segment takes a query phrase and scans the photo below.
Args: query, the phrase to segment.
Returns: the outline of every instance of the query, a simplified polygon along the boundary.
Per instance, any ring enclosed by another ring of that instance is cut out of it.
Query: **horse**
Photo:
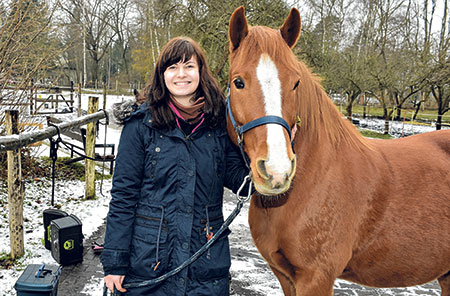
[[[320,84],[320,79],[302,62],[297,59],[292,51],[300,35],[301,21],[299,11],[293,8],[281,27],[277,30],[262,26],[249,26],[243,7],[238,7],[231,16],[229,24],[229,84],[227,130],[235,145],[240,145],[244,157],[248,157],[252,180],[256,190],[251,198],[248,218],[251,233],[255,245],[279,281],[285,295],[308,296],[332,296],[334,281],[339,278],[374,287],[403,287],[422,284],[438,278],[442,295],[450,296],[450,130],[438,131],[397,139],[385,140],[367,139],[338,111]]]

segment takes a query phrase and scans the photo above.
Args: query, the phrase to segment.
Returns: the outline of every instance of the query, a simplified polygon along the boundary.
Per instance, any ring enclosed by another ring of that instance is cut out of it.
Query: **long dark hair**
[[[184,62],[189,60],[192,56],[196,57],[199,68],[199,85],[194,98],[204,96],[205,102],[203,109],[205,121],[210,127],[225,126],[225,102],[224,95],[217,81],[212,74],[206,61],[206,57],[200,46],[193,40],[187,37],[177,37],[172,39],[164,46],[156,64],[150,81],[143,91],[146,98],[150,109],[152,113],[152,125],[158,128],[167,130],[176,126],[175,116],[168,105],[170,98],[170,93],[164,81],[164,73],[168,67],[179,62]]]

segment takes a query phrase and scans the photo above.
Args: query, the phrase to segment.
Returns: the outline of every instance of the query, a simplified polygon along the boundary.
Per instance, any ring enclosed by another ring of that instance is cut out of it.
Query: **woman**
[[[209,70],[204,53],[196,42],[188,38],[174,38],[164,47],[155,67],[151,81],[144,91],[147,101],[126,120],[121,137],[113,181],[112,198],[108,215],[104,250],[102,257],[106,285],[111,290],[115,287],[122,292],[126,291],[121,284],[156,278],[179,266],[202,246],[219,229],[223,222],[222,203],[223,185],[236,192],[248,173],[237,149],[230,141],[225,129],[226,118],[223,93]],[[229,295],[229,278],[230,258],[227,232],[218,239],[206,253],[184,270],[155,287],[129,288],[124,295]]]

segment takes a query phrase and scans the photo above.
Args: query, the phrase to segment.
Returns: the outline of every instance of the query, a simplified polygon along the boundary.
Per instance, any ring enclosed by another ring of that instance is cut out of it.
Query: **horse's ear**
[[[230,43],[229,47],[231,53],[238,48],[242,40],[247,36],[248,32],[248,25],[243,6],[241,6],[235,10],[232,15],[230,19],[229,28],[229,35]]]
[[[288,46],[292,48],[297,42],[298,39],[300,35],[301,25],[301,21],[299,12],[296,8],[292,8],[289,15],[280,29],[281,35],[288,45]]]

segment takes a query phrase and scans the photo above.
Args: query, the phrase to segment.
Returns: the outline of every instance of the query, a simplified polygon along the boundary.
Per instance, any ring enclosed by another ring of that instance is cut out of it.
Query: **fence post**
[[[103,83],[103,108],[102,106],[103,110],[106,110],[106,104],[107,92],[106,85],[107,84]]]
[[[9,217],[11,258],[13,259],[21,257],[24,255],[24,236],[23,215],[24,185],[22,180],[21,165],[21,156],[20,149],[17,149],[7,152],[8,176],[8,197]],[[7,110],[5,115],[7,135],[19,134],[19,117],[18,119],[19,112],[16,110]]]
[[[31,80],[30,85],[30,93],[29,97],[30,105],[30,115],[33,115],[34,114],[33,97],[33,80]]]
[[[70,83],[70,102],[71,100],[70,107],[71,105],[70,110],[71,114],[74,110],[73,111],[74,105],[74,83],[72,80]]]
[[[77,114],[79,118],[81,115],[81,109],[82,111],[81,104],[81,83],[78,83],[78,103]]]
[[[85,199],[95,199],[95,161],[93,160],[86,159],[85,166],[85,176],[86,180],[85,189]],[[95,145],[96,125],[95,121],[87,124],[86,135],[86,150],[85,152],[88,157],[95,158]],[[89,97],[88,114],[94,113],[98,111],[98,105],[99,97]]]

